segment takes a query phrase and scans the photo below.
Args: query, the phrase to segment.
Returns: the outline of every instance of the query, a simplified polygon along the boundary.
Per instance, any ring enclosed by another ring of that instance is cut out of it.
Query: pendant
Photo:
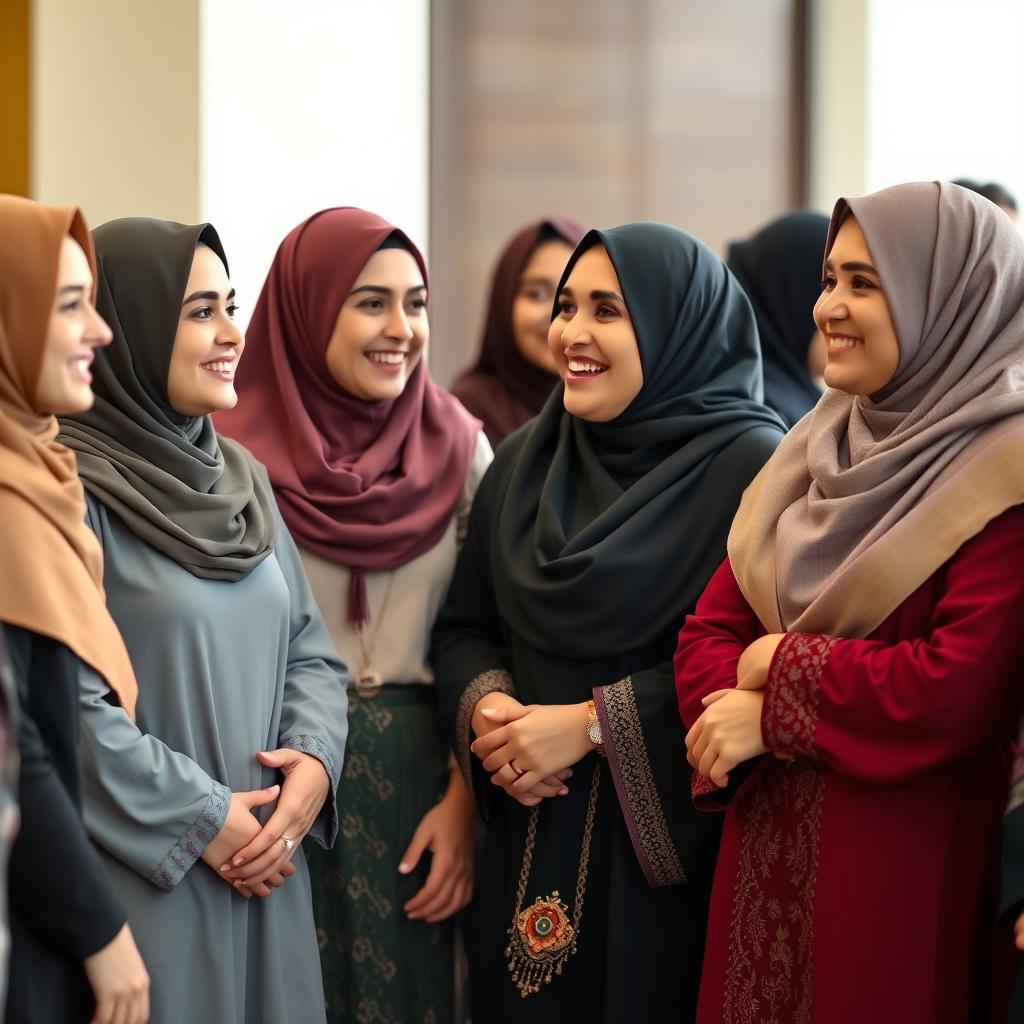
[[[383,683],[381,675],[368,665],[360,669],[354,679],[354,684],[357,694],[364,698],[374,698],[379,692]]]
[[[508,929],[511,939],[505,951],[509,969],[523,999],[538,992],[541,985],[550,983],[554,976],[561,974],[565,963],[576,950],[575,930],[569,919],[568,907],[560,898],[560,893],[556,890],[546,897],[537,897],[532,905],[516,914],[512,927]]]

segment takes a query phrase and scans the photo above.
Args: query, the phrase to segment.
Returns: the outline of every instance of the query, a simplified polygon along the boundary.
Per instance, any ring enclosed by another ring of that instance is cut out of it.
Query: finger
[[[568,793],[568,787],[561,783],[557,783],[553,785],[548,784],[545,780],[542,780],[530,789],[530,794],[544,798],[550,798]]]
[[[542,781],[542,777],[539,772],[533,771],[526,771],[518,777],[512,785],[512,791],[516,794],[530,792],[536,785]]]
[[[720,751],[718,746],[714,744],[709,744],[702,755],[699,762],[697,771],[709,779],[711,770],[720,757]]]
[[[505,744],[494,751],[487,757],[481,759],[481,765],[485,771],[495,772],[503,765],[510,762],[515,759],[515,753],[510,744]],[[512,771],[516,774],[516,767],[512,767]]]
[[[718,758],[709,770],[707,776],[714,784],[720,788],[724,788],[728,785],[729,779],[729,773],[735,764],[723,758]]]
[[[687,751],[688,755],[692,755],[694,747],[699,740],[704,728],[703,713],[689,730],[684,738],[684,744]]]
[[[708,748],[712,745],[713,735],[713,731],[710,727],[708,722],[703,721],[702,715],[701,730],[690,752],[694,767],[698,767],[701,761],[706,755]]]
[[[114,998],[110,1020],[111,1024],[127,1024],[128,1015],[128,1011],[130,1007],[130,998],[127,994],[123,994]]]
[[[720,689],[702,698],[702,704],[707,707],[719,700],[728,693],[733,692],[732,690],[726,689]]]
[[[279,797],[281,789],[279,783],[263,789],[239,793],[237,794],[244,804],[250,809],[266,805],[271,803]]]
[[[275,872],[268,876],[265,882],[266,885],[271,888],[279,888],[284,885],[285,877],[282,872]]]
[[[508,728],[498,728],[477,739],[471,744],[470,749],[481,761],[507,742],[509,737]]]
[[[111,1024],[113,1009],[113,1004],[110,997],[106,997],[101,1000],[97,1000],[97,1004],[91,1024]]]
[[[407,874],[413,871],[418,864],[423,853],[429,845],[433,837],[433,830],[420,824],[415,831],[408,847],[402,856],[398,868],[400,873]]]
[[[150,1017],[150,990],[148,984],[140,997],[140,1016],[139,1020],[140,1024],[147,1024]]]
[[[511,788],[519,776],[508,764],[505,764],[491,776],[491,780],[494,784],[506,789],[511,792]]]
[[[413,919],[425,919],[437,913],[450,903],[456,880],[451,876],[451,867],[450,862],[443,874],[439,877],[437,886],[432,896],[428,899],[421,901],[416,909],[408,915]]]
[[[530,808],[534,807],[542,802],[542,798],[529,794],[519,794],[506,790],[507,794],[524,806]]]
[[[295,759],[296,751],[285,748],[280,748],[270,751],[258,751],[255,758],[264,766],[281,769]]]
[[[271,873],[280,871],[292,855],[292,851],[285,850],[281,842],[246,865],[232,871],[233,880],[238,880],[251,887],[258,882],[263,882]]]
[[[281,842],[283,836],[290,833],[286,832],[286,826],[294,824],[294,812],[279,806],[263,827],[246,846],[233,855],[228,868],[238,868],[253,861]],[[237,872],[231,871],[231,877],[238,877]]]
[[[431,903],[442,889],[445,879],[443,871],[438,869],[441,862],[440,858],[435,857],[428,876],[423,885],[402,907],[409,916],[414,918],[419,916],[419,911],[425,906]]]
[[[504,725],[522,718],[529,713],[531,709],[526,706],[507,705],[496,708],[481,709],[481,716],[490,722]]]

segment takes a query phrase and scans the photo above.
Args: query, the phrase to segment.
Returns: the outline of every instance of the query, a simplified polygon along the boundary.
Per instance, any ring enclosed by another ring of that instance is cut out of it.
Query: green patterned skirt
[[[376,697],[362,698],[349,690],[349,727],[344,770],[338,792],[340,831],[334,850],[326,851],[311,842],[306,843],[323,976],[328,1024],[449,1024],[453,1019],[453,960],[454,926],[451,920],[435,924],[409,920],[401,907],[423,886],[431,863],[429,850],[411,875],[399,875],[398,863],[422,817],[442,797],[448,778],[448,756],[440,740],[432,686],[386,686]]]

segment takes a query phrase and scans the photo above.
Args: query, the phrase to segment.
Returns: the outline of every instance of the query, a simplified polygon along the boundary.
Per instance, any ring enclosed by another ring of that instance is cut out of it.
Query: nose
[[[593,340],[588,328],[577,311],[569,321],[565,323],[561,335],[562,342],[568,347],[579,345],[584,345]]]
[[[413,333],[408,319],[402,307],[395,307],[389,314],[385,325],[384,336],[392,340],[400,342],[406,342],[412,339]]]
[[[849,309],[845,297],[836,289],[831,292],[823,292],[815,307],[814,318],[820,329],[824,330],[825,326],[830,322],[835,322],[847,319],[849,315]]]
[[[244,336],[239,328],[232,319],[224,318],[223,325],[217,335],[216,342],[219,344],[241,347],[244,343]]]
[[[110,327],[94,307],[89,303],[88,308],[88,319],[84,336],[84,340],[96,347],[102,347],[110,344],[113,338],[113,333]]]

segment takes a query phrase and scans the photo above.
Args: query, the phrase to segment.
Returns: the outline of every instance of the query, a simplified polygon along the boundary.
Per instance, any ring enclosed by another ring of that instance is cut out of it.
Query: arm
[[[844,775],[877,782],[906,780],[983,752],[1009,733],[1006,723],[1015,721],[1019,703],[1019,676],[1024,647],[1024,574],[1024,508],[1012,508],[964,545],[946,567],[944,588],[924,637],[892,643],[789,633],[778,647],[767,675],[761,726],[766,746],[775,752],[819,758]]]
[[[96,853],[89,842],[77,807],[59,777],[49,752],[29,712],[29,686],[33,639],[29,632],[7,626],[5,632],[19,700],[18,744],[21,761],[18,789],[21,823],[10,858],[10,898],[21,914],[44,937],[71,960],[83,960],[107,946],[125,925],[125,918]]]

